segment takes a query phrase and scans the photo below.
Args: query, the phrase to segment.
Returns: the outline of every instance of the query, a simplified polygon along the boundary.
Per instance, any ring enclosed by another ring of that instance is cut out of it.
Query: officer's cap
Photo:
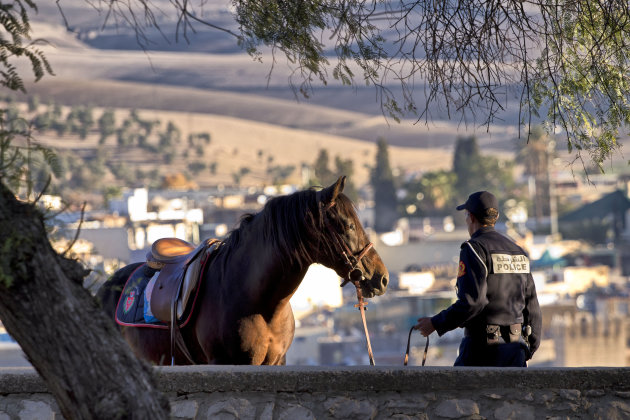
[[[498,210],[498,201],[495,196],[491,193],[487,191],[481,191],[470,194],[465,203],[457,206],[456,210],[467,210],[478,218],[483,217],[488,209],[492,208]]]

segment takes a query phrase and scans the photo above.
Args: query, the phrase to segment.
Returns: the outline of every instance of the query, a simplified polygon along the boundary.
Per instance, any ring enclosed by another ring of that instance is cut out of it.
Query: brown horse
[[[352,203],[343,193],[345,177],[341,177],[336,183],[319,191],[310,189],[271,199],[259,213],[244,216],[238,228],[232,231],[214,253],[202,272],[196,304],[188,324],[181,328],[181,333],[194,364],[226,364],[277,365],[285,363],[285,356],[294,336],[295,323],[289,300],[297,289],[310,265],[319,263],[333,269],[341,277],[357,282],[364,297],[368,298],[384,294],[388,283],[388,271],[370,242],[357,216]],[[122,333],[137,355],[157,364],[171,361],[170,336],[167,330],[122,326]],[[97,294],[107,312],[113,317],[125,281],[140,264],[136,263],[119,269],[103,286]],[[174,355],[175,364],[190,364],[179,349]]]

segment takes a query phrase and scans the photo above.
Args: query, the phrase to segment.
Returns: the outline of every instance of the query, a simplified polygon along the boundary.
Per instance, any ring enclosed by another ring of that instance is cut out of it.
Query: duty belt
[[[464,330],[465,336],[473,338],[475,340],[480,340],[485,338],[486,343],[489,345],[518,342],[521,340],[522,328],[522,323],[518,323],[505,326],[501,326],[493,324],[487,324],[485,330],[477,329],[473,330],[467,327]]]

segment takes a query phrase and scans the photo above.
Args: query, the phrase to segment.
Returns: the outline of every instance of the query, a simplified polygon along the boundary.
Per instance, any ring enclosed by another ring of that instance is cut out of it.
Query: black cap
[[[457,210],[462,210],[466,209],[471,213],[476,216],[483,217],[488,209],[493,208],[498,211],[498,201],[495,196],[491,193],[487,191],[480,191],[474,193],[470,195],[465,203],[456,207]]]

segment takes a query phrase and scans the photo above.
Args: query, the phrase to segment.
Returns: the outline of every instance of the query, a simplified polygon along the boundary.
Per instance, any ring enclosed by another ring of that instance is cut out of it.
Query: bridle
[[[335,205],[334,200],[323,208],[324,223],[331,234],[335,242],[337,250],[343,257],[344,263],[347,268],[347,273],[343,281],[340,286],[343,287],[350,282],[355,286],[356,290],[358,303],[353,306],[359,308],[361,315],[365,333],[370,365],[374,366],[375,364],[366,321],[365,312],[368,302],[364,300],[360,284],[365,279],[364,272],[357,267],[361,261],[373,246],[373,242],[369,242],[362,250],[355,254],[350,249],[339,233],[333,228],[325,214],[330,209]]]

